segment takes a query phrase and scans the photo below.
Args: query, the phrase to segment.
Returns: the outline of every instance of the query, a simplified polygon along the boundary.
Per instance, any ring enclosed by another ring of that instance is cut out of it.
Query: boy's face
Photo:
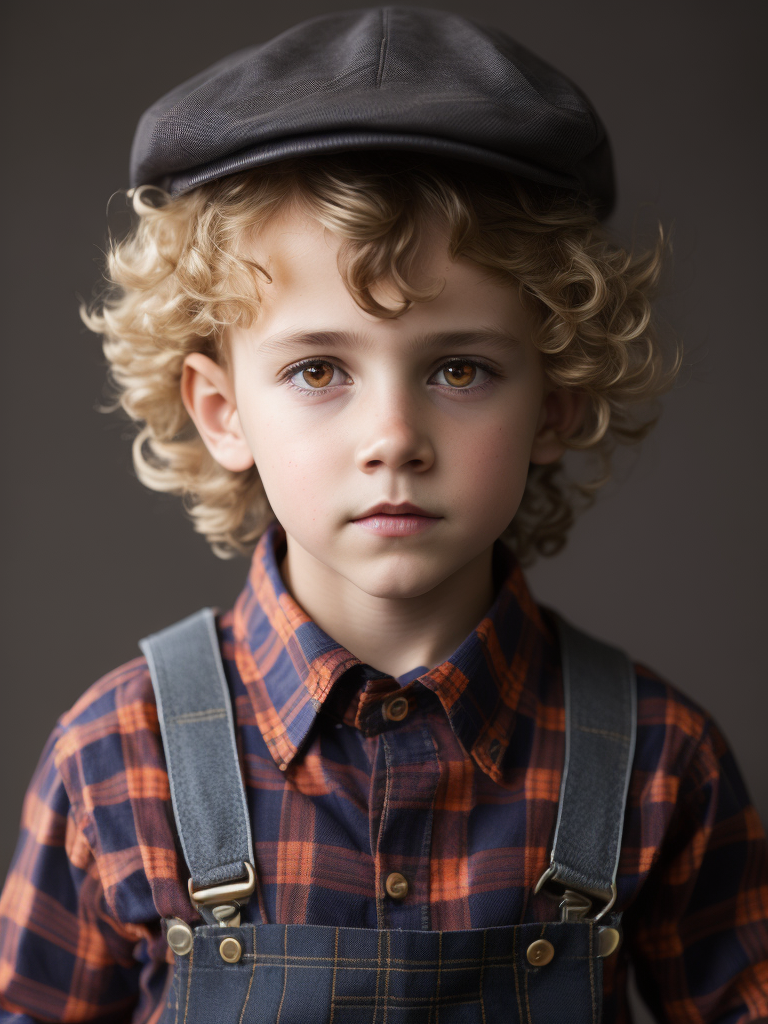
[[[500,282],[469,260],[450,261],[444,238],[435,232],[423,241],[417,286],[442,278],[446,286],[435,300],[418,303],[398,319],[379,319],[361,310],[348,292],[336,267],[339,239],[302,213],[289,212],[262,231],[249,251],[272,275],[272,284],[264,284],[262,312],[253,327],[228,330],[229,366],[226,371],[201,354],[188,357],[182,389],[187,406],[214,456],[229,469],[242,470],[255,461],[273,511],[287,532],[289,560],[311,561],[327,577],[338,575],[371,596],[396,599],[423,595],[475,559],[483,557],[513,518],[523,495],[530,461],[553,462],[564,450],[554,430],[574,414],[574,402],[547,386],[540,354],[531,341],[532,323],[513,286]],[[363,517],[381,502],[417,505],[432,518]],[[396,303],[396,293],[377,288],[374,296],[390,308]]]

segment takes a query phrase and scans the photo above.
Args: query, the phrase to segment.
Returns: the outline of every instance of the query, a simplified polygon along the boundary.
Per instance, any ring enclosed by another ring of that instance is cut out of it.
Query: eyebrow
[[[483,344],[507,350],[520,345],[520,340],[510,333],[489,328],[485,329],[422,333],[413,337],[410,347],[411,351],[420,352],[429,349],[462,347]],[[277,334],[266,340],[259,347],[260,352],[267,352],[299,345],[324,346],[346,348],[358,347],[364,350],[371,348],[378,344],[369,336],[357,336],[344,331],[322,330],[320,331],[288,331]]]

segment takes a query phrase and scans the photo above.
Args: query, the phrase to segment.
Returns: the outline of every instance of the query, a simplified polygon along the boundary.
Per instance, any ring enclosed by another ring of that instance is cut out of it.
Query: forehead
[[[244,249],[247,254],[256,258],[268,270],[276,285],[290,286],[298,278],[302,284],[307,278],[323,274],[334,277],[339,275],[337,258],[345,237],[321,223],[313,214],[296,203],[284,207],[256,230],[246,235]],[[415,270],[415,277],[423,276],[425,266],[435,269],[439,266],[448,271],[451,262],[448,252],[448,233],[446,228],[433,221],[424,225],[419,231],[418,253]]]
[[[409,286],[440,292],[434,298],[415,302],[406,313],[393,318],[378,317],[360,307],[347,287],[339,268],[339,252],[344,239],[305,211],[293,208],[282,211],[247,239],[243,252],[258,262],[272,278],[269,283],[260,282],[262,308],[254,330],[266,350],[287,349],[296,344],[366,345],[389,335],[406,338],[411,348],[424,348],[441,342],[470,344],[482,340],[492,344],[501,336],[520,335],[531,328],[520,303],[516,284],[511,278],[506,282],[469,259],[450,259],[447,232],[437,224],[426,225],[420,236],[416,256],[407,275]],[[402,295],[385,273],[370,289],[376,299],[389,309],[402,306]]]

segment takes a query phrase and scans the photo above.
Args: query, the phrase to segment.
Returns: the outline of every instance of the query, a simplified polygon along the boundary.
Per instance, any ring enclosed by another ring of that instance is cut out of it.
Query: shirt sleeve
[[[141,936],[139,928],[116,921],[108,908],[95,858],[56,764],[56,744],[64,732],[58,723],[48,740],[24,798],[19,840],[0,899],[0,1022],[58,1021],[63,1022],[108,1020],[113,1024],[130,1020],[138,997],[141,964],[134,959],[133,951]]]
[[[681,776],[676,806],[657,862],[632,907],[625,913],[625,927],[639,991],[657,1019],[665,1024],[743,1024],[768,1021],[768,848],[765,832],[747,791],[733,755],[715,723],[709,719],[703,736]]]

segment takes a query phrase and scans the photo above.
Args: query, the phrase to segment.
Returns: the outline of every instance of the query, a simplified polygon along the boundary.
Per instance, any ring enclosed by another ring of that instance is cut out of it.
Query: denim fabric
[[[219,649],[213,612],[207,607],[168,628],[139,641],[153,676],[159,719],[168,766],[174,813],[184,854],[197,888],[212,886],[243,877],[245,861],[252,863],[253,851],[249,815],[239,766],[232,709]]]
[[[200,926],[195,930],[193,948],[187,956],[177,956],[172,987],[159,1024],[386,1024],[596,1024],[601,1020],[602,962],[597,953],[598,926],[591,922],[531,924],[450,932],[334,928],[312,925],[251,925],[235,928]],[[544,966],[533,966],[525,954],[531,943],[544,937],[554,948],[554,958]],[[218,951],[222,938],[232,935],[240,940],[244,954],[237,964],[224,963]]]

